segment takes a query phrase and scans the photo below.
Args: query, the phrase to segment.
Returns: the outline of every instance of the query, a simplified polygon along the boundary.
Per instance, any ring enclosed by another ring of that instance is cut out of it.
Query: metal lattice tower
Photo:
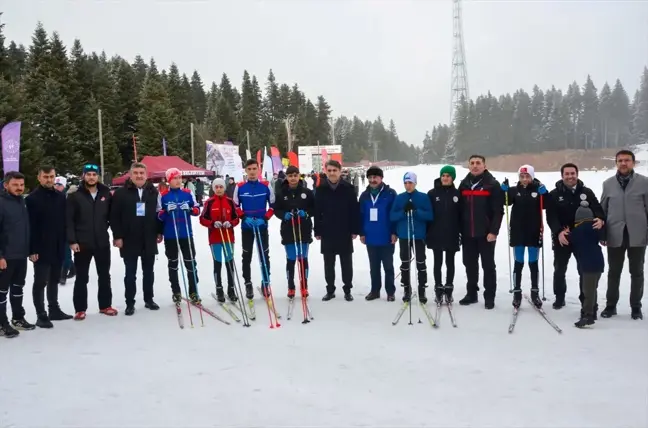
[[[452,123],[456,107],[460,102],[463,96],[467,101],[469,98],[469,92],[467,68],[464,42],[462,18],[462,0],[453,0],[453,53],[452,62],[451,85],[451,102],[450,123]]]

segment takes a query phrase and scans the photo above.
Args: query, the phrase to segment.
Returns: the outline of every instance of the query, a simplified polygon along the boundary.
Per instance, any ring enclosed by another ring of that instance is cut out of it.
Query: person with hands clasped
[[[509,230],[509,245],[513,248],[514,256],[514,275],[513,306],[519,309],[522,299],[522,272],[524,265],[525,253],[527,251],[531,282],[531,299],[534,305],[538,308],[542,306],[542,301],[539,295],[538,279],[539,275],[538,263],[539,257],[539,250],[542,245],[543,219],[542,211],[544,207],[542,199],[547,192],[546,187],[535,178],[535,172],[532,165],[524,165],[519,168],[519,180],[516,186],[509,187],[508,178],[502,183],[501,188],[506,194],[505,200],[512,208]]]
[[[216,284],[216,295],[219,303],[226,303],[225,295],[223,287],[221,274],[223,261],[225,262],[227,279],[227,296],[231,302],[237,302],[234,280],[234,263],[233,259],[235,236],[233,228],[239,224],[239,217],[234,202],[226,196],[226,181],[221,178],[215,178],[212,183],[214,195],[207,200],[200,219],[200,224],[208,228],[208,237],[214,264],[214,277]]]
[[[187,273],[187,278],[189,286],[189,299],[195,304],[200,304],[201,300],[197,291],[198,276],[195,258],[195,249],[192,232],[191,216],[198,216],[200,212],[194,197],[190,190],[182,188],[182,172],[176,168],[171,168],[166,171],[166,179],[169,184],[169,191],[162,196],[160,201],[161,209],[158,214],[159,220],[163,222],[163,233],[165,248],[165,254],[168,260],[168,273],[172,291],[174,303],[179,304],[182,299],[178,276],[179,257],[181,252]]]
[[[393,204],[390,216],[391,221],[396,223],[396,229],[400,244],[401,274],[401,284],[404,289],[403,301],[407,302],[411,300],[412,293],[410,267],[412,257],[415,257],[418,275],[418,298],[421,303],[427,303],[426,290],[427,277],[426,266],[426,245],[427,223],[433,221],[433,215],[431,203],[427,195],[416,190],[417,178],[416,174],[408,171],[403,178],[406,191],[398,195]]]
[[[288,284],[288,299],[294,299],[296,288],[294,278],[297,261],[301,262],[299,274],[301,291],[304,293],[304,297],[308,297],[308,286],[307,281],[309,269],[308,257],[309,251],[309,246],[312,242],[312,222],[311,218],[314,213],[315,203],[313,192],[305,186],[304,181],[300,179],[300,173],[298,168],[290,165],[285,172],[285,179],[281,182],[274,208],[274,215],[281,220],[281,237],[286,253],[286,272]]]
[[[555,298],[553,309],[560,309],[565,306],[566,280],[566,270],[573,251],[569,238],[570,231],[573,227],[576,211],[580,206],[581,202],[586,201],[593,214],[592,227],[596,230],[602,229],[605,223],[605,214],[600,203],[591,189],[585,186],[583,182],[578,179],[578,167],[572,163],[567,163],[561,167],[561,173],[562,179],[556,183],[555,187],[546,199],[547,221],[552,233],[554,257],[554,264],[553,285]],[[579,284],[580,292],[579,299],[582,303],[584,299],[583,291],[582,276]],[[597,308],[594,312],[596,317]]]

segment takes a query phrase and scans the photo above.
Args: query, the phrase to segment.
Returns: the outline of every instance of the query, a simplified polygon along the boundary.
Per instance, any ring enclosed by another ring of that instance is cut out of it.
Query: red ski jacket
[[[215,195],[208,199],[199,220],[202,225],[208,228],[209,234],[209,244],[223,244],[222,235],[227,242],[228,237],[230,243],[234,243],[235,238],[233,228],[226,229],[221,229],[223,233],[214,227],[213,222],[218,221],[223,222],[227,221],[231,223],[233,227],[239,224],[240,213],[238,212],[234,202],[225,195],[221,196]]]

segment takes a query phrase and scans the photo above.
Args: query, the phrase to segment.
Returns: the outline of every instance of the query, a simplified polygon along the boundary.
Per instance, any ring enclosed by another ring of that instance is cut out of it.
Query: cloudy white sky
[[[188,75],[197,68],[207,85],[225,71],[238,86],[244,69],[258,76],[263,83],[271,67],[280,82],[297,82],[310,98],[323,94],[332,106],[335,115],[393,118],[402,140],[417,144],[435,123],[448,121],[449,116],[452,39],[452,0],[402,0],[380,1],[326,0],[269,0],[256,2],[244,0],[131,0],[127,1],[71,0],[3,0],[0,4],[7,37],[27,45],[38,20],[42,21],[49,32],[56,30],[69,45],[79,37],[86,51],[105,50],[109,56],[118,54],[130,60],[137,54],[155,58],[160,68],[175,62]],[[648,1],[543,1],[522,0],[518,1],[464,1],[464,28],[471,97],[489,91],[498,94],[522,87],[528,90],[536,83],[545,88],[554,85],[563,88],[574,79],[581,83],[590,73],[599,89],[605,81],[622,80],[631,97],[638,86],[641,71],[648,62]]]

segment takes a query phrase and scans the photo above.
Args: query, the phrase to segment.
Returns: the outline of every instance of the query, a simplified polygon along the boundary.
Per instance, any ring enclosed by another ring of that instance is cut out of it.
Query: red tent
[[[145,156],[140,162],[147,166],[149,180],[150,179],[157,180],[165,178],[165,172],[170,168],[178,168],[182,173],[183,177],[211,177],[215,175],[214,171],[204,169],[196,167],[176,156]],[[122,185],[129,179],[129,172],[113,180],[112,184],[116,186]]]

